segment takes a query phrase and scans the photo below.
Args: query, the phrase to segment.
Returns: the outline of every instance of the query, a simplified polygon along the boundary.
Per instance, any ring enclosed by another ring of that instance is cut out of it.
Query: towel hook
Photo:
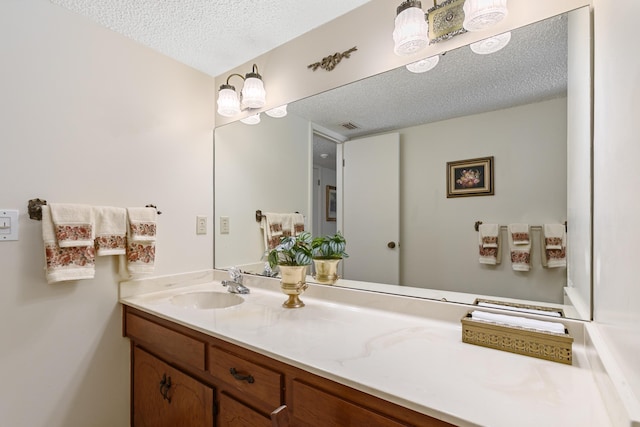
[[[479,230],[479,226],[484,223],[481,221],[476,221],[474,225],[475,231],[478,232]]]
[[[257,222],[261,222],[263,215],[261,210],[256,210],[255,215],[255,216]]]

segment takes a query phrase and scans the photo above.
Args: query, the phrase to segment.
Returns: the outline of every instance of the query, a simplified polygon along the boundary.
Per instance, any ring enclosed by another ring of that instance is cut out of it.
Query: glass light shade
[[[408,7],[398,13],[395,20],[395,28],[393,32],[394,46],[394,51],[396,55],[401,56],[410,55],[418,51],[427,46],[429,42],[428,35],[428,27],[423,10],[419,7]]]
[[[243,107],[252,108],[262,108],[266,103],[266,93],[262,79],[258,77],[254,77],[256,74],[247,74],[242,91],[242,99]]]
[[[233,86],[222,86],[220,89],[217,102],[218,108],[218,113],[222,116],[228,117],[232,117],[240,113],[240,103],[236,92]]]
[[[421,73],[426,72],[434,68],[438,64],[440,55],[436,55],[431,57],[420,60],[413,63],[407,64],[406,67],[410,72],[417,73]]]
[[[260,118],[260,113],[257,113],[257,114],[249,116],[245,118],[240,120],[241,122],[246,124],[253,125],[260,123],[261,119]]]
[[[287,114],[287,104],[280,106],[266,111],[266,114],[270,116],[270,117],[279,118],[285,117]]]
[[[463,27],[468,31],[479,31],[487,28],[495,24],[505,18],[508,13],[507,4],[507,0],[466,0],[464,3],[463,9],[465,16],[463,23]]]
[[[494,53],[500,50],[506,46],[509,42],[511,38],[511,32],[507,32],[502,34],[479,41],[471,44],[470,47],[473,52],[477,54],[489,54]]]

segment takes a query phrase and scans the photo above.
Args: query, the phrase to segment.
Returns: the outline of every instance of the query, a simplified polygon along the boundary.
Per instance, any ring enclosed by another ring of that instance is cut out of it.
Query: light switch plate
[[[0,241],[13,241],[18,240],[18,228],[19,223],[18,220],[19,210],[14,210],[0,209]]]
[[[196,216],[196,234],[200,235],[207,234],[207,217],[205,216]]]
[[[230,222],[229,217],[221,216],[220,219],[220,234],[229,234],[230,230]]]

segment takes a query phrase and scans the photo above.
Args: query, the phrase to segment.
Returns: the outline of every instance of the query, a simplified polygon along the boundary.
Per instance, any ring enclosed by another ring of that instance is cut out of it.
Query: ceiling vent
[[[352,122],[347,122],[340,125],[346,129],[351,130],[359,129],[360,127],[360,126]]]

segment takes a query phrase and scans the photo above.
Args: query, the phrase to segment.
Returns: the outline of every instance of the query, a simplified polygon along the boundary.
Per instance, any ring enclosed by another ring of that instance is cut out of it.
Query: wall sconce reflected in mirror
[[[479,41],[471,44],[470,48],[474,53],[479,54],[491,54],[496,52],[500,50],[506,46],[509,42],[511,38],[511,32],[507,32],[502,34]]]
[[[281,118],[286,116],[287,114],[287,104],[284,104],[284,105],[268,110],[265,113],[269,116],[275,118]]]
[[[436,56],[429,57],[406,65],[406,67],[410,72],[415,73],[423,73],[429,71],[435,67],[439,62],[440,55],[434,55]]]
[[[232,117],[238,114],[243,110],[247,109],[262,108],[266,103],[266,93],[261,75],[259,74],[257,65],[253,64],[252,72],[248,73],[244,76],[236,73],[232,74],[227,78],[226,83],[220,86],[217,104],[218,104],[218,114],[227,117]],[[244,80],[244,84],[239,98],[234,86],[230,84],[230,79],[235,76]]]
[[[260,117],[260,113],[256,113],[258,114],[251,115],[247,117],[240,120],[243,123],[251,125],[259,124],[261,120]]]

